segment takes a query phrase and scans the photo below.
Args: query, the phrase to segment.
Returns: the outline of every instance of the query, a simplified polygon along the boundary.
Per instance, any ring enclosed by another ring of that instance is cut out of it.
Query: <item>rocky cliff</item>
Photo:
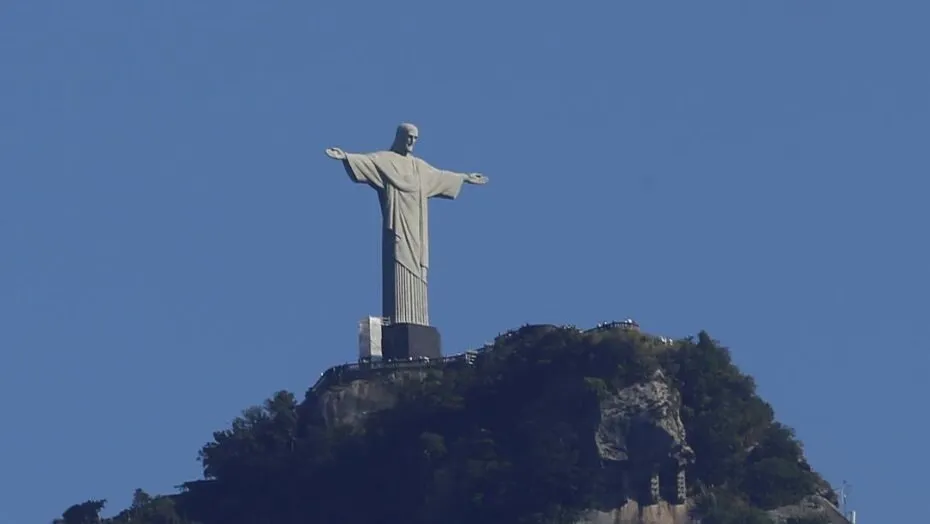
[[[411,367],[405,368],[377,368],[373,370],[342,370],[345,368],[333,368],[334,375],[342,372],[352,377],[333,377],[333,382],[323,381],[307,398],[306,408],[327,428],[334,428],[342,426],[361,428],[366,418],[373,413],[393,408],[405,387],[413,383],[421,383],[431,377],[438,378],[442,376],[442,367]]]

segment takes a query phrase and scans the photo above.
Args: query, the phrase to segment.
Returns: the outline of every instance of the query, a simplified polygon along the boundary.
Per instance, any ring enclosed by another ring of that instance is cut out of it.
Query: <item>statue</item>
[[[382,212],[382,314],[393,324],[408,324],[429,326],[427,290],[427,276],[429,265],[429,241],[427,199],[432,198],[456,199],[464,183],[481,185],[488,181],[487,177],[477,173],[463,174],[434,168],[426,162],[411,155],[419,136],[415,125],[405,123],[398,126],[391,150],[364,154],[346,153],[337,147],[326,149],[327,156],[342,161],[351,180],[369,185],[377,191]]]

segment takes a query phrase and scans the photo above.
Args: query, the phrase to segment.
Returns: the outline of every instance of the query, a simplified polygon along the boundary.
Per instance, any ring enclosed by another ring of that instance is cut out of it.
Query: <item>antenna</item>
[[[843,480],[841,488],[838,491],[839,496],[840,508],[845,516],[847,509],[847,501],[849,492],[852,486],[845,480]]]
[[[837,490],[833,490],[839,495],[840,510],[842,514],[847,520],[853,524],[856,522],[856,512],[849,510],[848,503],[848,497],[852,487],[846,480],[843,480],[841,488]]]

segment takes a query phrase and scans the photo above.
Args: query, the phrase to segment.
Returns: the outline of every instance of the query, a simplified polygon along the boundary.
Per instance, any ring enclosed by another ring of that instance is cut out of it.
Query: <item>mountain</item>
[[[58,524],[316,524],[341,523],[364,524],[549,524],[771,524],[844,523],[832,488],[808,463],[792,430],[775,420],[772,407],[757,395],[754,382],[732,363],[729,351],[707,334],[675,341],[640,332],[633,324],[616,323],[585,331],[569,326],[535,325],[508,332],[480,350],[441,360],[342,365],[328,370],[300,403],[290,392],[280,391],[262,405],[248,409],[227,429],[216,432],[200,452],[205,478],[183,484],[180,493],[154,498],[137,489],[132,506],[111,519],[99,519],[105,501],[89,501],[67,509]]]

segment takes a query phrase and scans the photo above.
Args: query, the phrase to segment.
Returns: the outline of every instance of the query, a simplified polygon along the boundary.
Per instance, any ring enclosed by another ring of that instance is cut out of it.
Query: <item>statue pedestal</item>
[[[441,339],[438,331],[435,327],[413,324],[400,323],[388,325],[382,328],[382,355],[385,360],[406,360],[410,358],[416,359],[420,357],[426,357],[430,359],[441,359]]]

